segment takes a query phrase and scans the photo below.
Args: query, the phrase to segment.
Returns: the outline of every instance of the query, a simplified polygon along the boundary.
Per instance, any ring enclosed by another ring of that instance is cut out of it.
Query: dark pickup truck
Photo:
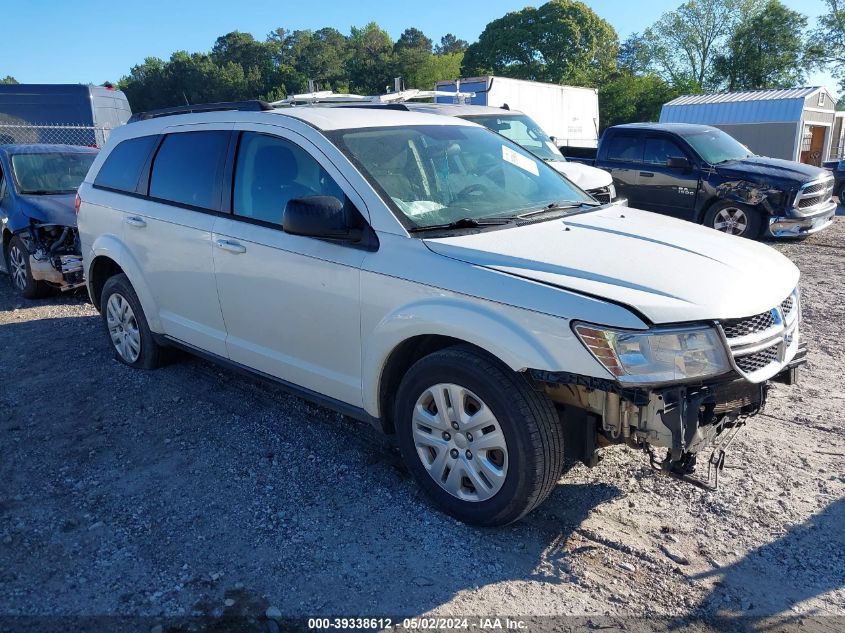
[[[832,224],[837,206],[832,197],[834,180],[830,172],[813,166],[785,160],[757,156],[732,137],[719,129],[704,125],[647,123],[621,125],[608,128],[601,137],[595,159],[571,156],[570,160],[584,162],[611,172],[619,198],[627,198],[630,206],[697,222],[727,233],[747,237],[801,237],[821,230]]]

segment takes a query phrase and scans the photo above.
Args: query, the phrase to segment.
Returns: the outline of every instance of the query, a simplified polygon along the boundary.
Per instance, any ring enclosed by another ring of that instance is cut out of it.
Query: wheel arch
[[[90,263],[86,263],[86,278],[90,297],[95,306],[100,310],[100,301],[103,285],[112,274],[125,274],[129,280],[140,302],[151,331],[158,333],[163,332],[158,315],[158,306],[142,272],[142,268],[116,236],[107,234],[98,237],[92,246]]]
[[[465,345],[476,349],[489,358],[515,371],[535,368],[556,366],[556,361],[541,342],[530,333],[527,327],[521,327],[501,313],[484,308],[454,305],[441,301],[431,301],[403,308],[387,316],[364,342],[362,377],[364,408],[372,416],[380,420],[382,428],[387,432],[393,432],[392,403],[397,389],[404,375],[413,364],[425,356],[446,347]]]

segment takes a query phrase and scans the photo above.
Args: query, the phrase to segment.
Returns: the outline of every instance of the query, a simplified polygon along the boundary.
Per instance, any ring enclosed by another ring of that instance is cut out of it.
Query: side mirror
[[[551,142],[555,144],[556,145],[557,138],[554,136],[550,136],[549,138]]]
[[[360,227],[353,226],[346,206],[338,198],[331,196],[308,196],[289,200],[283,215],[283,230],[287,233],[294,235],[351,242],[359,242],[362,238],[363,232]]]
[[[669,157],[667,160],[667,167],[675,169],[688,170],[691,168],[691,164],[688,158],[684,157]]]

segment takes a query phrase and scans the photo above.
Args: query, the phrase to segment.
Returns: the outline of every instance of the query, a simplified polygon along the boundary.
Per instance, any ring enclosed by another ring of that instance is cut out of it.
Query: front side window
[[[467,119],[480,124],[506,137],[532,153],[543,160],[560,161],[566,160],[547,134],[531,119],[525,115],[485,115],[481,116],[466,117]]]
[[[127,192],[135,192],[144,166],[158,139],[158,136],[146,136],[125,140],[118,144],[106,158],[94,181],[94,185]]]
[[[423,228],[466,219],[475,220],[498,217],[503,218],[567,203],[594,204],[592,199],[548,165],[517,145],[481,127],[446,125],[418,125],[412,126],[343,130],[333,133],[332,139],[350,158],[375,187],[383,193],[387,202],[411,228]]]
[[[238,216],[280,225],[288,200],[310,196],[333,196],[343,201],[345,197],[341,189],[316,160],[300,147],[282,138],[252,132],[244,132],[239,144],[235,168],[233,191],[233,213]]]
[[[671,139],[663,138],[648,138],[645,142],[643,161],[645,163],[655,165],[666,165],[669,158],[682,158],[686,157],[683,151]]]
[[[96,156],[96,152],[78,152],[72,153],[52,152],[15,154],[11,157],[12,173],[18,189],[21,194],[66,194],[75,192],[85,177]]]
[[[154,198],[206,209],[216,209],[219,205],[219,182],[225,156],[228,148],[229,132],[221,131],[199,131],[169,134],[163,141],[153,163],[149,195]]]

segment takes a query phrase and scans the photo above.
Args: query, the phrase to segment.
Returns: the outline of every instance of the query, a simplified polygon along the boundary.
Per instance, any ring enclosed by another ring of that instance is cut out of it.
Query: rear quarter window
[[[608,139],[605,160],[624,162],[642,162],[643,156],[643,138],[639,136],[617,134]]]
[[[158,199],[201,208],[213,210],[219,208],[219,199],[221,172],[228,146],[230,135],[228,131],[199,131],[168,134],[165,138],[157,153],[153,163],[149,195]]]
[[[94,181],[93,185],[126,192],[135,192],[144,166],[158,139],[158,136],[145,136],[126,140],[118,144],[106,158]]]

